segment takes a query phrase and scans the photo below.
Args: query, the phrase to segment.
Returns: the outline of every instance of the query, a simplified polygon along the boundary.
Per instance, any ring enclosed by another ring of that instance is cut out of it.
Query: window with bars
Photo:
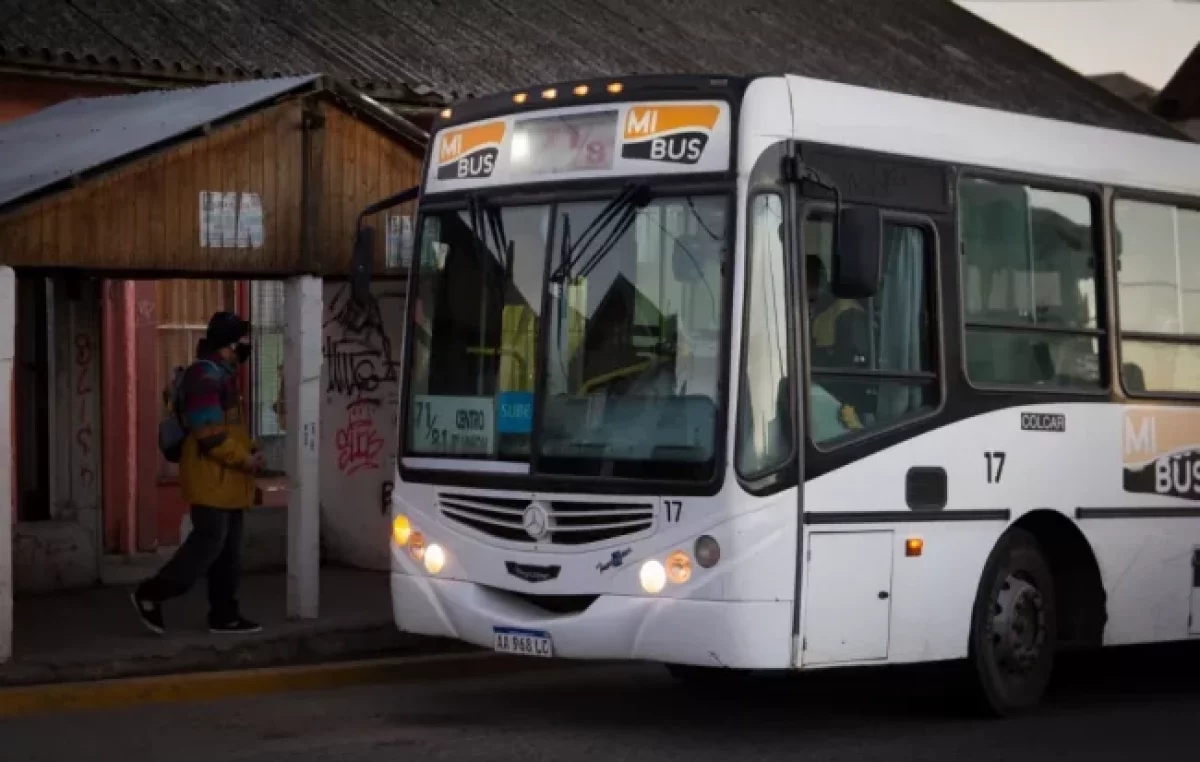
[[[286,432],[286,416],[283,387],[284,337],[284,284],[279,281],[251,281],[250,286],[250,318],[252,326],[253,358],[251,363],[252,407],[250,414],[252,433],[262,444],[266,471],[283,473],[284,467],[284,436]]]

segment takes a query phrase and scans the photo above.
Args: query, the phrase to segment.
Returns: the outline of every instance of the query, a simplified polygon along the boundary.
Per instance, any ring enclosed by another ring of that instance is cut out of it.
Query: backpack
[[[183,445],[189,432],[180,412],[182,399],[181,395],[182,385],[187,369],[182,366],[176,366],[169,389],[164,390],[164,401],[166,405],[165,417],[159,423],[158,437],[160,452],[168,462],[178,464],[182,457]],[[218,366],[208,360],[199,360],[215,368]]]

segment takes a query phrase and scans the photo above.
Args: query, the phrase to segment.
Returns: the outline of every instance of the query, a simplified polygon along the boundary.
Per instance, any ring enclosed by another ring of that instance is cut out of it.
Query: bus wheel
[[[1036,539],[1026,531],[1015,527],[1004,535],[988,559],[977,593],[971,628],[970,660],[977,692],[984,709],[995,715],[1002,716],[1030,709],[1038,704],[1050,679],[1057,642],[1055,590],[1053,576]]]

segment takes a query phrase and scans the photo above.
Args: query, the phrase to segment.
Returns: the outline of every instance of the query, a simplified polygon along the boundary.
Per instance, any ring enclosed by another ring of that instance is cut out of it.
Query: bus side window
[[[1100,348],[1096,263],[1100,260],[1094,237],[1092,202],[1086,195],[1043,190],[1019,184],[967,179],[960,184],[967,369],[971,381],[984,384],[1071,387],[1098,387],[1103,383],[1099,360]]]
[[[1123,384],[1129,393],[1200,393],[1200,267],[1196,263],[1200,256],[1200,209],[1119,198],[1114,203],[1114,217],[1120,242],[1118,280],[1118,292]]]
[[[845,436],[865,432],[935,409],[939,397],[932,348],[936,327],[929,294],[930,238],[925,228],[909,224],[885,223],[880,290],[871,299],[837,299],[832,295],[826,275],[832,256],[832,233],[830,217],[817,213],[806,219],[803,230],[810,284],[816,287],[809,304],[812,390],[809,422],[814,443],[834,442]]]
[[[788,378],[790,349],[788,345],[786,280],[787,276],[781,232],[783,203],[780,194],[769,193],[756,196],[751,205],[751,226],[748,244],[747,288],[746,299],[748,303],[743,357],[739,384],[738,443],[736,455],[737,470],[744,478],[756,478],[779,468],[794,451],[792,433]]]

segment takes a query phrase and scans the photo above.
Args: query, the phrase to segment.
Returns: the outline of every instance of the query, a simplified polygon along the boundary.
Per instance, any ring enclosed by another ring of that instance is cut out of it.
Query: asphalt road
[[[678,686],[655,666],[601,666],[483,679],[450,676],[436,683],[377,686],[206,703],[149,706],[131,709],[0,720],[0,758],[17,762],[45,762],[82,759],[98,762],[277,762],[359,762],[389,760],[624,762],[813,760],[980,762],[1158,761],[1200,758],[1200,653],[1191,648],[1181,663],[1172,651],[1075,660],[1063,670],[1046,704],[1035,715],[999,721],[970,716],[943,671],[926,669],[864,674],[847,673],[761,681],[703,691]]]

